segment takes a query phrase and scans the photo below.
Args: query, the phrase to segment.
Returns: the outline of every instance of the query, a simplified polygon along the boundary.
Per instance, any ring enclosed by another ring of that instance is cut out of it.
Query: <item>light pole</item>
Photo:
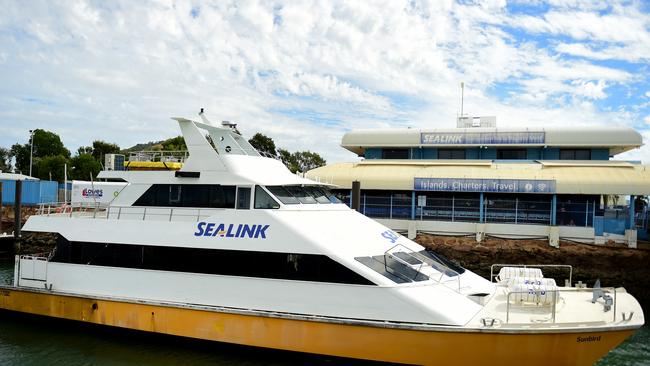
[[[29,175],[31,178],[32,174],[32,170],[33,152],[33,135],[35,131],[33,130],[29,130],[30,134],[30,160]]]

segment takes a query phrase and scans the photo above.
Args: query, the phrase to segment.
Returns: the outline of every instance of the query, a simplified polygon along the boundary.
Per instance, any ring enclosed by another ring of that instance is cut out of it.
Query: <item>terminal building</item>
[[[377,219],[393,229],[408,233],[412,238],[418,232],[448,235],[475,235],[479,241],[487,235],[514,238],[545,238],[553,245],[558,245],[560,239],[590,243],[603,243],[612,239],[636,247],[637,238],[648,239],[648,217],[645,197],[650,194],[650,168],[638,162],[612,160],[616,155],[639,147],[643,144],[641,134],[630,128],[495,128],[493,117],[459,120],[459,125],[468,127],[451,129],[403,129],[350,131],[343,136],[342,147],[362,158],[357,162],[331,164],[307,172],[305,177],[337,185],[340,198],[352,205],[352,181],[360,182],[360,212]]]

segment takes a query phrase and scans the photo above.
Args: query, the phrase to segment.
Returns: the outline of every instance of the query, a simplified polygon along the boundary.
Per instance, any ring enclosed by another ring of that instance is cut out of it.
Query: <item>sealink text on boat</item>
[[[232,224],[199,222],[197,225],[197,231],[193,234],[196,236],[215,236],[233,238],[255,238],[266,239],[266,230],[271,226],[269,225],[251,224],[253,225],[245,224]]]

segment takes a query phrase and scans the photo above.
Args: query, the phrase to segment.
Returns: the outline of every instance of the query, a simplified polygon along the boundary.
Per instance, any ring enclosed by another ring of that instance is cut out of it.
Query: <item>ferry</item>
[[[574,286],[571,267],[495,265],[488,280],[347,207],[330,193],[331,186],[293,174],[278,160],[259,153],[229,124],[213,124],[200,112],[200,121],[176,118],[190,154],[179,169],[156,171],[102,171],[98,178],[127,183],[110,203],[90,210],[43,206],[39,214],[30,217],[22,230],[56,236],[56,246],[48,253],[22,253],[16,256],[13,284],[0,287],[0,309],[157,333],[259,347],[384,362],[424,365],[466,364],[591,365],[644,325],[644,314],[637,300],[623,288]],[[569,279],[562,284],[544,276],[545,270],[567,269]]]

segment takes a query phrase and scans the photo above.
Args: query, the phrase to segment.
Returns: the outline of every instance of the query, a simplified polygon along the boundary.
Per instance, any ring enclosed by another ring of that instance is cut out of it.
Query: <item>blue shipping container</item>
[[[58,183],[53,181],[23,181],[21,200],[22,200],[22,205],[28,206],[33,205],[37,205],[41,203],[57,203]],[[16,181],[12,180],[2,180],[2,188],[3,192],[2,197],[2,205],[14,205],[15,189]]]

